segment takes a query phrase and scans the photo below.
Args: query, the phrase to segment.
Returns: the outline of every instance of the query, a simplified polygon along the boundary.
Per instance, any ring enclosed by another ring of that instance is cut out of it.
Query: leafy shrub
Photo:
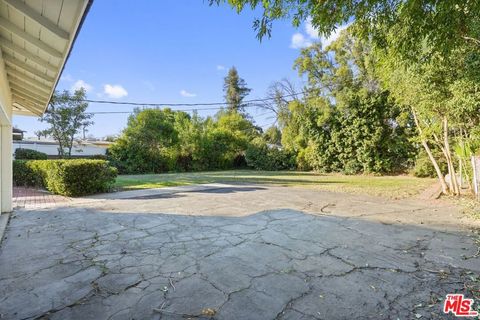
[[[309,147],[308,147],[304,149],[300,149],[296,157],[296,165],[297,169],[303,171],[307,171],[312,170],[312,167],[308,158]]]
[[[237,154],[233,160],[233,167],[237,169],[245,168],[248,166],[246,160],[245,155],[243,154]]]
[[[176,156],[175,168],[177,171],[181,171],[183,172],[188,171],[192,171],[193,163],[193,158],[191,154],[178,154],[180,155]]]
[[[39,174],[39,171],[34,169],[34,161],[18,160],[13,160],[13,181],[14,185],[19,186],[27,186],[40,187],[44,187],[42,175]]]
[[[107,155],[101,154],[96,154],[88,157],[89,159],[100,160],[108,160]]]
[[[120,174],[158,173],[164,173],[173,170],[175,160],[170,157],[171,152],[165,149],[161,150],[152,151],[135,144],[126,143],[124,139],[119,139],[116,144],[109,148],[107,154],[107,158],[112,165],[117,168]]]
[[[79,196],[103,192],[108,192],[114,184],[117,173],[116,168],[109,166],[108,161],[100,160],[73,159],[75,160],[33,160],[27,161],[19,160],[15,160],[13,164],[13,176],[15,185],[24,185],[29,186],[44,187],[52,193],[68,196]]]
[[[17,148],[15,151],[15,159],[20,160],[46,160],[48,157],[46,153],[40,152],[35,150],[24,148]]]
[[[289,153],[283,150],[260,143],[261,144],[253,144],[247,148],[245,155],[246,162],[248,166],[253,168],[257,170],[266,170],[270,171],[292,169],[295,167],[295,160],[293,156]]]
[[[419,177],[437,177],[436,172],[426,152],[422,151],[419,155],[416,161],[414,166],[413,171],[414,176]],[[437,162],[443,174],[446,174],[448,171],[446,162],[443,157],[436,156]]]
[[[107,152],[108,159],[113,166],[117,167],[121,174],[158,173],[177,171],[193,171],[241,168],[247,166],[243,154],[252,140],[260,134],[258,129],[243,115],[235,111],[222,110],[213,117],[202,119],[196,115],[190,116],[184,112],[165,109],[149,109],[145,110],[137,110],[129,119],[127,127],[119,138],[109,148]]]

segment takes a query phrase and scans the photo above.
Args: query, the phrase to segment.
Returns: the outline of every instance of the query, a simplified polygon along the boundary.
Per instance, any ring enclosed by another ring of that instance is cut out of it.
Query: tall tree
[[[59,157],[70,157],[75,137],[78,134],[85,128],[94,123],[90,119],[94,116],[85,112],[89,104],[85,102],[86,94],[85,90],[82,88],[71,94],[66,90],[61,93],[55,92],[45,113],[40,120],[50,125],[43,133],[47,134],[54,138],[59,145],[58,150]]]
[[[419,140],[424,148],[437,174],[444,193],[460,194],[460,188],[457,178],[458,172],[455,167],[459,162],[463,162],[463,166],[468,168],[467,161],[473,150],[479,147],[478,128],[480,124],[480,116],[479,89],[480,73],[477,68],[480,63],[480,56],[475,45],[469,44],[451,51],[449,55],[432,54],[431,48],[425,46],[424,53],[419,57],[427,57],[416,62],[404,60],[393,48],[378,51],[382,54],[381,64],[384,82],[397,102],[404,107],[410,109],[414,118]],[[440,159],[435,157],[433,149],[440,150],[447,167],[450,178],[448,186],[438,163]]]
[[[224,79],[224,88],[225,98],[228,108],[228,110],[243,113],[245,112],[244,108],[243,99],[250,93],[251,89],[247,87],[245,80],[240,77],[236,68],[233,67],[229,69],[227,76]]]
[[[376,57],[372,54],[370,44],[355,37],[346,30],[328,48],[324,48],[318,43],[302,50],[300,56],[295,62],[295,67],[301,76],[306,76],[305,100],[289,102],[289,113],[282,134],[282,142],[286,150],[291,150],[297,153],[297,164],[303,168],[311,168],[321,171],[342,171],[348,173],[371,172],[383,173],[406,169],[412,154],[413,149],[408,140],[410,133],[408,119],[399,107],[389,101],[389,93],[380,84],[375,74]],[[400,118],[406,118],[405,122]]]

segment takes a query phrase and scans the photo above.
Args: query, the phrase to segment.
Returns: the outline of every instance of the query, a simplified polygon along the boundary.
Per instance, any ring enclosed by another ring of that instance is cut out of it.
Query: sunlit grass
[[[156,174],[134,175],[121,175],[117,178],[116,187],[120,189],[136,189],[157,188],[207,183],[253,183],[269,185],[293,186],[313,188],[331,191],[365,194],[381,196],[392,198],[402,198],[417,194],[434,184],[436,179],[418,178],[405,175],[389,176],[352,175],[330,174],[321,174],[310,172],[280,171],[273,172],[267,171],[241,170],[232,170],[230,171],[222,171]]]

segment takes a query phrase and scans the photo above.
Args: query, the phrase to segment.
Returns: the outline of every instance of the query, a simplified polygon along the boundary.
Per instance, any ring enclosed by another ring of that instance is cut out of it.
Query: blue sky
[[[315,31],[308,23],[297,29],[292,27],[288,20],[275,23],[272,38],[258,42],[251,24],[256,13],[246,11],[239,15],[227,5],[209,7],[207,0],[169,0],[155,1],[143,0],[131,1],[97,0],[93,4],[74,47],[57,88],[70,90],[76,86],[86,86],[88,98],[121,101],[182,103],[194,103],[223,101],[223,79],[229,67],[234,65],[252,90],[248,99],[263,98],[267,88],[273,81],[287,78],[300,85],[301,80],[291,66],[299,53],[299,49],[317,39]],[[97,137],[119,133],[125,127],[128,115],[107,114],[94,116],[95,124],[89,128],[89,133]],[[27,131],[28,136],[45,126],[33,117],[14,116],[13,125]],[[129,111],[134,108],[130,106],[96,104],[91,103],[88,111]],[[259,125],[266,126],[275,120],[269,115],[265,115],[265,111],[249,109]],[[199,112],[203,117],[215,111]]]

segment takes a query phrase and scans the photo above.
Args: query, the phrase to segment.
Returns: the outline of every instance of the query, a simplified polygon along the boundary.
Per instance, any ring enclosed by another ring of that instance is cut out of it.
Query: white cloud
[[[322,36],[320,39],[323,48],[325,48],[331,44],[333,42],[338,39],[339,36],[342,31],[348,28],[349,24],[335,28],[337,29],[334,31],[327,37]]]
[[[93,88],[93,86],[89,84],[82,80],[78,80],[71,86],[70,90],[73,91],[80,90],[78,89],[83,88],[86,92],[90,92]]]
[[[292,36],[291,43],[290,47],[294,49],[299,49],[307,47],[313,44],[313,42],[318,41],[318,40],[322,43],[322,47],[325,48],[337,39],[342,31],[346,29],[350,24],[343,25],[339,27],[334,31],[327,37],[321,36],[316,28],[312,24],[312,20],[309,16],[306,21],[305,26],[305,34],[301,33],[296,33]]]
[[[113,85],[108,84],[104,85],[104,93],[110,98],[114,98],[116,99],[124,97],[128,95],[128,94],[127,90],[120,85]]]
[[[180,94],[184,97],[194,97],[198,96],[194,93],[191,93],[183,89],[183,90],[180,91]]]
[[[317,29],[312,25],[312,20],[310,16],[309,18],[307,18],[305,26],[305,30],[309,37],[313,39],[317,39],[319,38],[319,34]]]
[[[222,65],[217,65],[216,68],[217,70],[222,71],[226,69],[226,67]]]
[[[312,44],[311,40],[307,39],[303,34],[299,33],[295,33],[292,37],[291,39],[291,43],[290,47],[294,49],[298,49],[307,47],[311,45]]]

